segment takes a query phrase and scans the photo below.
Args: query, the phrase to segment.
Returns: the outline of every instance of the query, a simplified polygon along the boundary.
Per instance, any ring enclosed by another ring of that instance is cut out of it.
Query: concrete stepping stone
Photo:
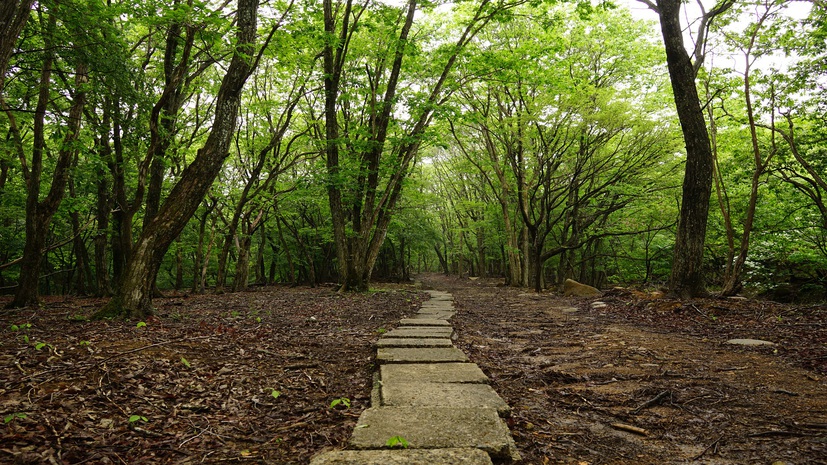
[[[435,319],[448,320],[456,314],[452,312],[448,313],[445,313],[438,313],[418,314],[414,315],[409,319]]]
[[[480,407],[494,409],[501,416],[509,416],[510,408],[500,396],[487,384],[424,383],[418,382],[414,379],[409,382],[398,382],[383,380],[381,388],[382,406],[409,407],[448,407],[471,408]]]
[[[750,346],[775,345],[775,343],[769,341],[756,339],[731,339],[725,342],[729,344],[746,346]]]
[[[431,450],[426,449],[386,450],[338,451],[332,451],[317,455],[311,460],[310,465],[491,465],[492,461],[487,453],[479,449],[466,448]]]
[[[417,313],[419,314],[436,313],[446,313],[444,312],[453,313],[457,311],[452,307],[428,307],[426,308],[420,308]]]
[[[364,411],[359,419],[349,443],[353,449],[380,449],[385,447],[389,439],[396,436],[404,438],[412,449],[478,448],[497,458],[519,460],[519,456],[508,428],[494,409],[482,408],[405,407],[374,407]]]
[[[390,363],[431,363],[454,362],[468,362],[467,356],[459,349],[453,347],[451,348],[378,348],[376,358],[379,364]]]
[[[400,320],[400,326],[452,326],[446,319],[421,318],[417,319],[408,318]]]
[[[475,363],[448,363],[439,363],[385,364],[380,367],[380,377],[383,383],[403,382],[413,380],[425,383],[466,383],[487,384],[490,380]]]
[[[447,338],[382,338],[377,341],[376,346],[379,348],[424,348],[453,347],[453,344],[451,340]]]
[[[453,333],[453,328],[449,326],[447,327],[437,327],[403,327],[394,329],[384,334],[382,337],[393,338],[450,338]]]

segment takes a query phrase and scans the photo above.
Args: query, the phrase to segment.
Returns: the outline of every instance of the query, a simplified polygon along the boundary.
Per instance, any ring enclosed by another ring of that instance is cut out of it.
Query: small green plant
[[[141,321],[136,324],[136,328],[138,329],[146,327],[148,325],[145,322]]]
[[[407,440],[401,436],[393,436],[386,442],[386,446],[391,448],[398,447],[405,449],[409,447],[409,444]]]
[[[278,398],[281,394],[281,392],[273,388],[269,388],[271,389],[271,395],[274,399],[278,399]]]
[[[91,344],[91,342],[87,340],[81,340],[79,343],[80,346],[83,347],[90,346]]]
[[[261,317],[256,317],[255,320],[257,323],[261,323],[262,321]]]
[[[384,328],[379,328],[375,331],[379,334],[383,334],[387,332],[388,331]]]
[[[29,335],[24,333],[33,327],[30,323],[24,323],[16,326],[15,324],[10,325],[10,331],[15,332],[23,333],[16,337],[23,341],[27,344],[29,343]]]
[[[27,418],[27,414],[23,413],[16,412],[5,416],[4,419],[4,424],[8,424],[13,421],[17,419],[23,419]]]
[[[782,315],[778,315],[776,316],[778,323],[782,323],[783,322],[783,318]]]
[[[349,398],[342,397],[334,400],[331,402],[330,407],[332,409],[340,405],[344,406],[344,408],[350,408],[351,406],[351,402]]]
[[[145,416],[139,415],[131,415],[129,418],[129,423],[133,424],[140,421],[145,423],[149,421],[148,420]]]
[[[34,345],[35,349],[39,351],[40,350],[47,346],[52,347],[50,344],[42,342],[39,342]]]
[[[191,368],[191,364],[190,363],[187,359],[182,356],[180,359],[180,360],[187,368]]]
[[[240,312],[234,310],[234,311],[231,312],[231,317],[234,318],[238,318],[240,316]]]

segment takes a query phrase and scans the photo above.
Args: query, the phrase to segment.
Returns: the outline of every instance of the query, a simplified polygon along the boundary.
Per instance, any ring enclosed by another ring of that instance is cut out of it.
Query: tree
[[[672,271],[669,286],[672,293],[685,299],[706,294],[703,270],[703,257],[713,173],[713,159],[709,137],[695,82],[697,73],[703,63],[706,44],[710,27],[714,19],[732,7],[736,0],[720,0],[709,12],[703,11],[703,5],[699,2],[703,12],[698,25],[696,41],[691,57],[684,45],[683,30],[680,19],[682,0],[639,0],[658,14],[676,109],[683,133],[686,147],[686,160],[680,218],[678,224]]]
[[[353,1],[336,2],[324,0],[324,41],[322,54],[324,75],[324,150],[328,179],[328,195],[333,225],[341,290],[363,291],[367,289],[371,274],[408,175],[437,108],[444,103],[451,74],[459,56],[475,35],[493,19],[519,2],[483,0],[472,6],[453,44],[447,41],[436,47],[431,63],[418,65],[427,73],[409,75],[408,82],[418,81],[416,87],[420,90],[404,96],[399,93],[405,58],[419,50],[416,41],[409,37],[418,6],[417,0],[409,0],[405,7],[398,8],[382,4],[371,10],[366,6],[354,6]],[[394,111],[405,101],[405,112]],[[362,106],[353,108],[350,103],[360,101]],[[360,23],[368,23],[369,27],[359,28]]]
[[[161,262],[167,250],[195,212],[218,174],[227,155],[235,130],[243,86],[257,64],[255,45],[258,9],[258,0],[238,0],[236,16],[237,29],[235,50],[218,92],[212,128],[203,147],[199,149],[195,158],[185,169],[156,214],[144,227],[134,246],[126,268],[113,298],[96,316],[100,317],[109,316],[142,317],[152,313],[152,291]]]
[[[19,283],[13,300],[8,304],[8,308],[15,308],[39,305],[38,291],[41,262],[46,245],[47,235],[51,221],[64,197],[72,162],[77,151],[83,111],[86,103],[86,93],[84,86],[88,79],[88,66],[82,53],[67,54],[74,60],[75,78],[70,107],[65,117],[66,131],[58,148],[47,196],[41,198],[42,179],[44,175],[44,155],[47,149],[47,109],[53,98],[53,74],[59,58],[55,51],[58,46],[58,16],[62,11],[58,8],[49,8],[45,13],[41,26],[44,43],[36,103],[32,124],[32,144],[30,160],[25,155],[24,135],[14,112],[3,102],[3,105],[20,162],[27,189],[26,206],[26,240],[23,253]],[[70,41],[78,37],[71,34],[80,31],[74,30],[69,33]],[[69,26],[78,24],[69,22]]]

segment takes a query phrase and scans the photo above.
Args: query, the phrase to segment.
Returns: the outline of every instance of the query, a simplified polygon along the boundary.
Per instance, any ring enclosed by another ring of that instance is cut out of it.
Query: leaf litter
[[[0,341],[0,413],[8,420],[0,428],[0,463],[199,463],[240,462],[289,464],[306,462],[322,448],[343,447],[361,411],[369,406],[373,364],[373,345],[381,328],[391,327],[428,295],[399,287],[360,295],[338,295],[331,287],[309,288],[279,286],[223,295],[175,294],[156,300],[156,316],[141,322],[110,321],[86,322],[81,319],[103,304],[103,300],[71,297],[49,298],[42,310],[3,311]],[[330,408],[333,399],[348,399],[348,408]]]
[[[383,292],[342,296],[328,288],[267,287],[228,295],[172,295],[156,301],[158,315],[143,322],[77,322],[103,304],[102,300],[70,297],[50,298],[41,311],[2,312],[0,411],[5,421],[0,438],[0,463],[248,463],[305,464],[322,449],[344,448],[361,411],[369,406],[374,353],[373,345],[380,333],[393,328],[401,318],[412,315],[427,296],[413,286],[383,285]],[[827,308],[723,299],[673,300],[627,289],[613,289],[599,299],[603,303],[503,287],[494,280],[471,280],[425,274],[424,286],[452,292],[458,312],[453,321],[458,334],[457,344],[491,379],[492,386],[513,407],[508,423],[526,464],[656,464],[827,463]],[[776,342],[773,346],[739,347],[724,343],[730,338],[760,338]]]

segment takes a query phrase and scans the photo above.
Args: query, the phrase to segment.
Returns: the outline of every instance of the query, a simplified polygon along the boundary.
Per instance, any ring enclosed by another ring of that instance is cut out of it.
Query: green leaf
[[[35,347],[36,350],[40,350],[48,344],[41,342],[40,342],[36,344]]]
[[[28,416],[24,413],[11,413],[13,414],[6,415],[4,418],[4,424],[7,424],[16,419],[24,419]]]
[[[132,415],[128,418],[130,423],[134,423],[138,421],[147,422],[148,420],[145,416],[139,415]]]
[[[277,399],[281,394],[281,392],[275,389],[271,389],[271,396],[275,399]]]
[[[334,408],[339,405],[343,405],[346,409],[351,407],[351,403],[350,399],[344,397],[333,400],[330,405],[330,408]]]
[[[182,356],[180,359],[183,364],[188,368],[191,368],[191,365],[189,361]]]
[[[147,326],[147,324],[145,322],[141,321],[136,324],[136,328],[142,328]]]
[[[404,438],[400,436],[393,436],[386,442],[386,446],[393,448],[397,446],[404,449],[409,447],[408,441]]]

